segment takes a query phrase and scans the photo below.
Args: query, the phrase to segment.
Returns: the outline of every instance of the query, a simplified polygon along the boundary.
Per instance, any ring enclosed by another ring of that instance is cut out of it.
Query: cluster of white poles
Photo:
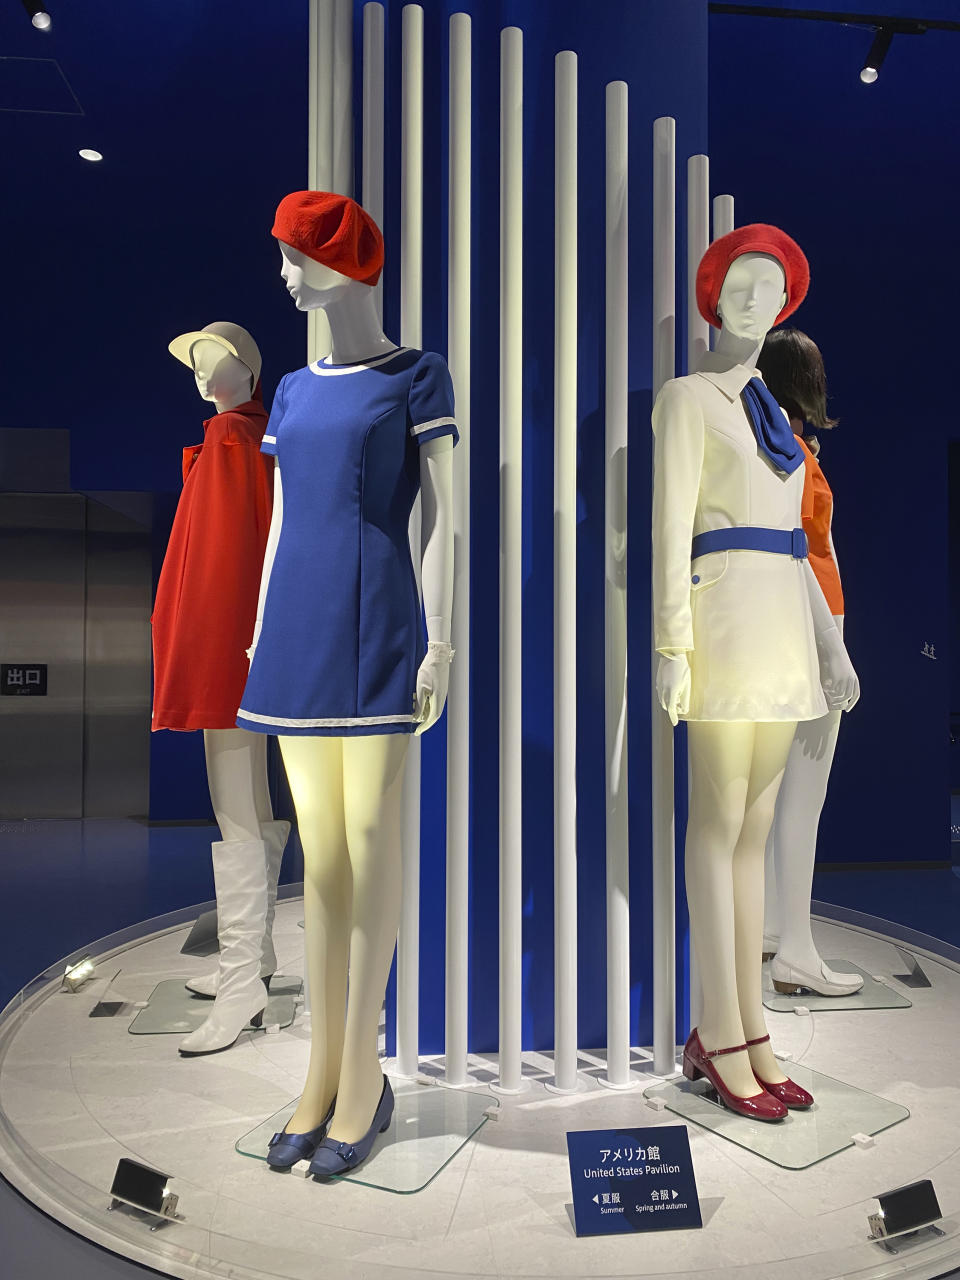
[[[500,445],[499,1089],[513,1093],[523,1087],[521,1056],[522,998],[522,626],[523,32],[513,26],[500,32]],[[555,1090],[577,1089],[576,605],[576,492],[578,316],[577,55],[564,50],[555,62],[554,701]],[[631,1088],[627,674],[628,134],[628,85],[615,81],[605,88],[605,493],[606,497],[605,622],[607,996],[607,1085]],[[447,1083],[467,1084],[469,829],[470,440],[472,27],[470,15],[457,12],[449,21],[448,360],[454,384],[461,441],[455,466],[455,598],[451,639],[457,651],[448,698],[445,1057]],[[421,346],[423,253],[424,17],[422,6],[408,3],[401,11],[400,341],[406,346]],[[665,716],[652,715],[654,1070],[673,1071],[676,1045],[675,901],[672,731]],[[311,0],[311,187],[351,193],[350,0]],[[672,118],[654,122],[653,394],[676,372],[676,129]],[[404,837],[403,909],[398,943],[397,1052],[399,1073],[413,1075],[418,1069],[420,758],[416,739],[409,754]],[[384,196],[384,8],[372,1],[363,10],[362,198],[368,211],[382,225]],[[697,314],[692,280],[709,238],[708,157],[690,156],[687,174],[687,368],[692,368],[709,344],[708,327]],[[713,208],[715,235],[733,228],[733,198],[718,195]],[[310,331],[310,359],[323,353],[323,333]],[[410,534],[419,545],[419,518],[415,515]]]

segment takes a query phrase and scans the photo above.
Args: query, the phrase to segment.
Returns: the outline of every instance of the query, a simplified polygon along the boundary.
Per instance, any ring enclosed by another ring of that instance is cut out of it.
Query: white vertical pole
[[[700,262],[709,245],[710,204],[709,191],[709,160],[706,155],[698,154],[687,158],[687,322],[686,373],[693,373],[698,369],[702,357],[709,348],[709,323],[700,316],[696,299],[696,274]]]
[[[331,189],[340,194],[353,196],[354,186],[353,123],[353,0],[334,0],[332,42],[333,71],[331,89]]]
[[[620,80],[606,86],[605,361],[605,689],[607,1001],[607,1055],[606,1084],[620,1088],[630,1086],[630,989],[627,671],[628,342],[628,85]]]
[[[362,118],[363,138],[361,164],[361,193],[363,206],[379,227],[383,228],[384,200],[384,36],[385,18],[383,5],[375,0],[370,0],[363,8],[363,51]],[[375,285],[378,313],[382,320],[382,280]]]
[[[500,133],[500,607],[499,611],[500,709],[500,815],[500,968],[499,1089],[517,1093],[522,1087],[521,1041],[522,1019],[522,718],[521,695],[522,592],[522,292],[523,37],[521,29],[512,26],[501,31]]]
[[[467,1083],[470,765],[470,412],[471,378],[470,341],[471,269],[471,18],[467,13],[452,14],[449,26],[449,162],[448,361],[454,386],[460,441],[454,461],[454,596],[451,639],[457,654],[450,673],[447,719],[447,857],[446,908],[445,1079],[453,1086]]]
[[[554,1088],[568,1092],[577,1089],[577,960],[576,719],[577,533],[576,519],[577,449],[577,318],[578,296],[577,257],[577,54],[564,50],[555,58],[555,319],[554,400],[554,890],[555,1009]]]
[[[416,4],[407,4],[402,11],[400,287],[400,336],[402,345],[418,348],[422,342],[423,164],[423,8]],[[419,1065],[419,1014],[420,808],[421,753],[419,739],[411,735],[408,751],[404,790],[402,901],[397,964],[397,1070],[400,1075],[416,1075]],[[410,536],[414,566],[420,566],[420,507],[417,501],[410,519]]]
[[[699,264],[708,247],[710,237],[709,158],[705,155],[699,154],[687,158],[687,179],[686,276],[687,296],[686,373],[693,373],[699,368],[703,356],[710,348],[710,325],[699,313],[696,297],[696,277]],[[689,1017],[691,1026],[699,1025],[702,1002],[702,991],[692,937],[688,937]],[[688,771],[688,798],[690,780]]]
[[[713,198],[713,239],[717,239],[733,230],[735,225],[734,218],[734,196],[727,194],[721,194]]]
[[[652,825],[652,855],[654,1072],[664,1075],[674,1072],[676,1056],[675,872],[674,861],[674,780],[673,729],[656,699],[655,685],[658,656],[651,645],[654,688],[651,693]],[[653,226],[653,393],[654,399],[665,381],[675,376],[676,309],[675,180],[676,154],[675,119],[663,116],[654,121]]]
[[[334,42],[334,0],[310,0],[309,9],[308,182],[310,190],[331,190],[333,178],[333,124]],[[331,347],[329,326],[324,312],[317,308],[307,313],[307,359],[311,362],[328,354]]]

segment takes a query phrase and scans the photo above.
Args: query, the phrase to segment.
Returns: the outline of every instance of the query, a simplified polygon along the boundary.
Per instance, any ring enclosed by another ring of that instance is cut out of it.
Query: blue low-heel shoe
[[[388,1079],[384,1077],[383,1090],[370,1128],[362,1138],[351,1144],[324,1137],[318,1145],[308,1171],[313,1177],[328,1177],[342,1175],[356,1168],[369,1156],[377,1136],[388,1128],[391,1122],[394,1109],[394,1096]]]
[[[299,1161],[312,1159],[319,1144],[323,1140],[334,1113],[336,1099],[335,1097],[324,1119],[317,1128],[302,1134],[287,1133],[285,1129],[273,1135],[268,1145],[267,1162],[270,1168],[277,1171],[288,1170]]]

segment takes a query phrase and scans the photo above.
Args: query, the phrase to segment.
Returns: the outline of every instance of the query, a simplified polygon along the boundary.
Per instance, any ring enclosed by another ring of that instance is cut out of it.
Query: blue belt
[[[787,555],[799,560],[808,557],[807,535],[803,529],[784,530],[745,526],[738,526],[707,531],[697,535],[692,540],[691,559],[716,551],[745,550]]]

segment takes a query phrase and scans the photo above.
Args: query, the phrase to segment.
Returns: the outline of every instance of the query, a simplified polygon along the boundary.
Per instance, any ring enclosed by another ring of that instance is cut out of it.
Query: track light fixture
[[[52,26],[52,19],[40,0],[21,0],[24,8],[31,20],[33,26],[38,30],[49,31]]]
[[[960,33],[960,21],[899,16],[891,14],[884,15],[751,4],[721,3],[716,0],[709,0],[708,11],[712,14],[828,23],[846,26],[861,26],[873,29],[874,38],[865,63],[860,72],[860,78],[863,83],[874,83],[878,78],[879,70],[895,35],[922,35],[929,31],[938,31]]]
[[[881,26],[876,31],[865,63],[860,73],[860,78],[863,83],[873,83],[878,79],[879,71],[892,42],[894,31],[892,27],[886,26]]]

